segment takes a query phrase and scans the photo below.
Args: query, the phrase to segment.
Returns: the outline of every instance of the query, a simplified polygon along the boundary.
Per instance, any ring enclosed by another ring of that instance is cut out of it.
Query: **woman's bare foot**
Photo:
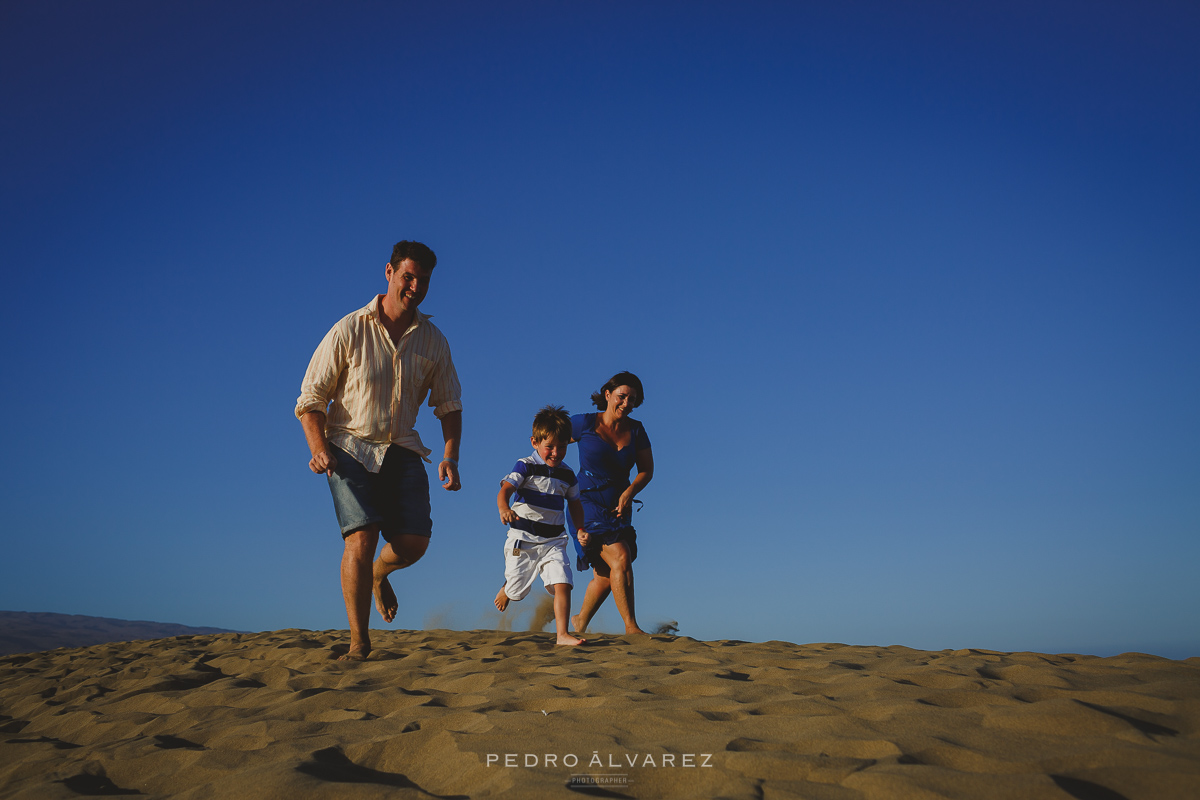
[[[580,619],[581,615],[570,616],[570,621],[572,629],[577,633],[581,633],[585,632],[586,626],[580,626]]]
[[[509,604],[510,600],[505,591],[505,587],[503,584],[496,596],[494,603],[496,607],[499,611],[504,612]]]
[[[385,622],[393,622],[398,609],[398,601],[394,591],[387,577],[387,572],[381,572],[381,562],[377,559],[373,565],[373,585],[372,590],[377,610]]]
[[[644,635],[648,636],[649,634],[637,627],[632,627],[627,626],[625,633],[627,635]]]
[[[561,633],[557,635],[556,645],[578,646],[586,644],[587,640],[575,637],[569,634]]]

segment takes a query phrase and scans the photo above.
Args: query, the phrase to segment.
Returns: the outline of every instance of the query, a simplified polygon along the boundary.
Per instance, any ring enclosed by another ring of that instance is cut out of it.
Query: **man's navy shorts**
[[[384,539],[390,543],[403,534],[431,537],[432,526],[428,475],[423,461],[417,453],[396,445],[389,446],[379,473],[372,473],[342,449],[330,443],[329,448],[339,463],[328,480],[343,538],[358,530],[378,526]]]

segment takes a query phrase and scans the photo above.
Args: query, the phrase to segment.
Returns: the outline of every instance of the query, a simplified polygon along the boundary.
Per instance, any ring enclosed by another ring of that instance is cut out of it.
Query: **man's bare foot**
[[[580,615],[576,615],[569,618],[573,630],[578,633],[583,633],[586,626],[582,627],[579,625],[580,619]]]
[[[558,634],[556,644],[558,645],[577,646],[586,644],[587,640],[575,637],[569,634]]]
[[[385,622],[393,622],[398,608],[398,601],[394,591],[391,586],[386,573],[380,575],[380,562],[377,558],[373,566],[373,594],[377,610]]]
[[[371,650],[369,646],[352,646],[348,652],[338,657],[337,661],[350,662],[361,662],[366,660]]]
[[[499,611],[504,612],[509,605],[510,599],[506,594],[504,585],[503,584],[496,596],[494,603],[496,607]]]

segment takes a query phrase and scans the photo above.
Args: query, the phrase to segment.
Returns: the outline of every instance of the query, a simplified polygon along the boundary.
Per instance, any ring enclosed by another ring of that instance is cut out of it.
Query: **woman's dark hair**
[[[632,404],[634,408],[640,407],[644,399],[644,391],[640,379],[632,373],[627,371],[616,374],[601,387],[600,391],[591,395],[591,401],[599,409],[603,411],[607,410],[607,401],[605,397],[606,392],[610,392],[623,385],[631,386],[635,392]]]

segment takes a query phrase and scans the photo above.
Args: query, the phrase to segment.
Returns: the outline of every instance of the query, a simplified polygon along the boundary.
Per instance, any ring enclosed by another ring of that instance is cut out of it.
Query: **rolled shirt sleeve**
[[[450,349],[447,342],[443,348],[444,354],[437,360],[430,391],[428,405],[434,409],[435,416],[439,419],[450,413],[462,410],[461,393],[461,387],[455,366],[453,362]]]
[[[346,339],[340,323],[329,330],[318,346],[311,359],[302,382],[301,391],[296,403],[295,414],[298,419],[310,411],[319,411],[325,413],[337,387],[338,380],[346,364]]]

